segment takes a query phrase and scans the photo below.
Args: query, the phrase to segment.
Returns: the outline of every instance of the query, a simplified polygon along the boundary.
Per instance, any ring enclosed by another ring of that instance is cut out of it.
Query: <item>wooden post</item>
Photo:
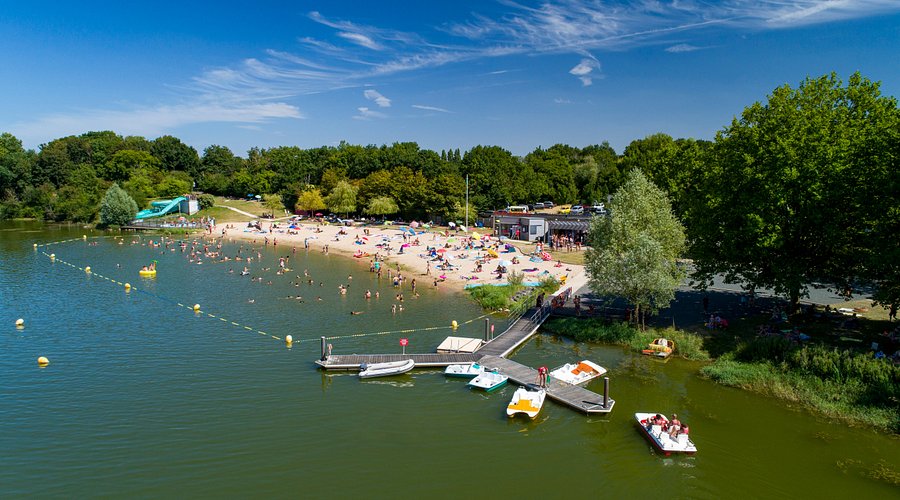
[[[326,338],[325,336],[321,336],[321,357],[320,359],[324,361],[326,358]]]
[[[603,407],[605,408],[609,408],[609,377],[604,377],[604,384],[603,403]]]
[[[490,320],[489,318],[485,318],[484,323],[485,321],[484,340],[486,343],[489,339],[490,324]]]

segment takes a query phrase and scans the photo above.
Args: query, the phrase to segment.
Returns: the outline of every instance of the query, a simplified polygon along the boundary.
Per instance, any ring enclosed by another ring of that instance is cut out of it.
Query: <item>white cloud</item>
[[[410,106],[417,109],[429,111],[433,111],[445,113],[453,113],[447,109],[431,106],[414,104]]]
[[[391,106],[391,100],[381,94],[375,90],[368,89],[364,91],[364,97],[369,100],[373,101],[380,107],[386,108]]]
[[[369,120],[377,118],[384,118],[387,116],[385,114],[375,111],[371,110],[367,107],[357,107],[359,114],[352,117],[355,119],[362,120]]]
[[[555,98],[554,101],[554,103],[559,104],[571,104],[572,102],[571,100],[564,98]]]
[[[682,43],[665,48],[664,50],[667,52],[674,53],[680,53],[696,51],[701,49],[701,47],[694,46],[689,44]]]
[[[246,124],[264,123],[272,119],[287,118],[299,119],[304,117],[297,107],[282,102],[262,103],[208,103],[164,105],[153,107],[140,107],[128,110],[84,110],[67,114],[58,114],[46,116],[30,122],[11,126],[18,138],[29,143],[41,143],[53,138],[81,134],[90,130],[113,130],[120,135],[138,135],[148,137],[161,135],[177,127],[191,124],[215,122]]]
[[[597,60],[588,58],[583,58],[580,63],[571,69],[570,69],[569,73],[579,78],[583,86],[590,86],[593,81],[591,74],[595,69],[599,70],[600,64]]]
[[[361,33],[339,32],[337,35],[352,42],[364,47],[374,50],[380,50],[382,47],[369,37]]]

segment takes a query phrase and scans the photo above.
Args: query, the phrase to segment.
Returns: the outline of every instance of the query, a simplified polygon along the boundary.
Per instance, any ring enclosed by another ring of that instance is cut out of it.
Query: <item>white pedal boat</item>
[[[508,382],[508,377],[499,373],[491,371],[492,372],[485,371],[485,372],[477,376],[468,383],[469,386],[483,389],[488,392],[498,389]]]
[[[450,377],[471,378],[476,377],[484,372],[484,367],[478,363],[472,363],[470,364],[463,364],[449,365],[445,370],[445,375]]]
[[[521,387],[516,390],[506,410],[507,416],[512,417],[518,414],[524,414],[533,419],[536,417],[541,410],[545,400],[546,394],[546,390],[530,385],[526,387]]]
[[[602,376],[607,373],[606,369],[588,360],[584,360],[578,363],[568,363],[551,371],[549,375],[554,378],[563,382],[574,385],[578,385],[583,384],[595,378]]]
[[[649,425],[651,418],[657,415],[657,413],[635,413],[635,418],[642,432],[656,449],[668,456],[674,453],[694,454],[698,450],[687,434],[679,434],[674,438],[664,431],[662,425]],[[659,414],[666,423],[670,421],[665,415]]]
[[[414,360],[410,359],[402,361],[368,364],[364,364],[360,365],[359,377],[364,379],[369,378],[389,376],[405,373],[413,369],[415,365]]]

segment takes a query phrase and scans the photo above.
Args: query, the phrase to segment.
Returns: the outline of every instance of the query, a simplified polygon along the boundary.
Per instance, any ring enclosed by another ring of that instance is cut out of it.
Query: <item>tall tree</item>
[[[197,151],[192,147],[185,144],[178,138],[168,135],[164,135],[152,141],[150,148],[151,154],[159,160],[163,169],[168,171],[177,170],[186,172],[193,177],[199,173],[200,165],[200,159]]]
[[[370,200],[366,209],[366,213],[373,215],[379,215],[384,216],[393,214],[399,211],[397,204],[391,197],[384,196],[380,197],[377,197]]]
[[[612,199],[610,217],[593,217],[588,236],[590,246],[585,255],[585,264],[591,289],[598,293],[623,297],[635,306],[634,321],[642,326],[645,316],[669,305],[674,298],[675,290],[683,278],[683,273],[675,263],[685,248],[684,228],[673,213],[666,194],[652,183],[638,168],[628,173],[625,183],[617,190]]]
[[[897,101],[880,95],[878,85],[856,74],[851,77],[846,88],[834,74],[803,81],[796,90],[787,85],[775,89],[765,104],[758,102],[746,108],[727,128],[717,134],[711,162],[689,207],[692,249],[698,269],[698,277],[707,280],[715,273],[724,273],[729,280],[745,282],[748,287],[769,287],[789,298],[793,311],[810,282],[824,282],[841,291],[849,289],[858,277],[865,275],[866,262],[872,250],[868,246],[878,227],[869,194],[885,194],[877,183],[887,178],[879,172],[896,171],[897,160],[884,149],[896,135]],[[879,199],[878,210],[896,206],[896,192]]]
[[[339,181],[334,187],[329,195],[324,199],[328,209],[335,213],[343,213],[346,215],[356,210],[356,205],[358,188],[346,181]]]
[[[326,208],[326,204],[318,188],[310,188],[298,194],[295,209],[301,211],[306,211],[311,216],[316,211]]]

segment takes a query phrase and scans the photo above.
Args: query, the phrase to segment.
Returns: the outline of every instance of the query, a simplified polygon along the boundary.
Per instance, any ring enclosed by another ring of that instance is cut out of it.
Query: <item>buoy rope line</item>
[[[41,249],[42,254],[54,261],[83,272],[88,272],[92,275],[130,290],[141,293],[199,314],[205,315],[210,318],[219,320],[224,323],[229,323],[235,327],[250,331],[254,331],[259,334],[283,342],[285,339],[258,329],[200,310],[195,309],[196,306],[187,305],[165,296],[144,290],[93,271],[90,267],[79,267]],[[394,330],[333,336],[326,336],[325,340],[333,340],[395,334],[401,334],[448,329],[456,329],[451,325],[449,326],[437,326],[412,329]],[[74,238],[40,245],[35,244],[35,249],[77,241],[83,241],[85,238]],[[302,339],[292,339],[293,343],[302,344],[320,340],[321,337]],[[461,325],[466,325],[491,315],[487,313],[465,321]],[[95,238],[105,238],[101,236]]]

